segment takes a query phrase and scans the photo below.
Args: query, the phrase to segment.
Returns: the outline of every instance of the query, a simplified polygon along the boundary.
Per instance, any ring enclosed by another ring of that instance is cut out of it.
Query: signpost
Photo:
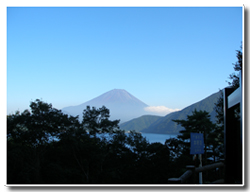
[[[190,133],[191,147],[190,154],[204,154],[204,143],[203,134],[201,133]]]
[[[197,155],[195,154],[199,154],[200,156],[200,167],[202,167],[202,154],[204,154],[204,141],[203,134],[201,133],[190,133],[190,141],[191,145],[190,154]],[[202,172],[200,172],[199,175],[199,183],[202,184]]]

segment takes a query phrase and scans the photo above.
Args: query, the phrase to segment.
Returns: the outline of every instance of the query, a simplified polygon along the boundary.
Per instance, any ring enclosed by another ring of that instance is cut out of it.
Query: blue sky
[[[229,74],[234,72],[232,63],[237,61],[236,50],[240,49],[242,38],[242,7],[176,7],[114,7],[56,8],[8,7],[7,12],[7,113],[12,113],[18,110],[22,111],[29,108],[29,103],[37,98],[52,104],[56,108],[60,109],[64,107],[81,104],[113,89],[124,89],[142,101],[151,106],[163,106],[170,109],[182,109],[226,87]]]

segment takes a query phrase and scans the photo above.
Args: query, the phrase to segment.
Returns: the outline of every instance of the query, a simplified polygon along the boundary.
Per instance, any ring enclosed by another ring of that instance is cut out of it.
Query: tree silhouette
[[[217,149],[215,149],[218,155],[221,154],[220,156],[223,156],[224,140],[224,110],[223,97],[223,93],[221,90],[221,95],[217,102],[216,101],[215,106],[214,108],[216,112],[216,122],[217,126],[215,132],[214,131],[214,136],[218,141]],[[236,50],[236,54],[237,60],[234,64],[233,62],[235,72],[233,73],[229,75],[229,79],[232,81],[227,83],[235,90],[239,87],[239,74],[236,74],[234,73],[240,71],[242,72],[242,44],[239,50]],[[235,110],[235,117],[238,118],[239,118],[239,112],[240,110],[238,106]]]
[[[68,118],[68,115],[63,114],[60,110],[53,108],[51,104],[44,103],[38,99],[34,102],[30,103],[31,113],[28,109],[21,113],[19,112],[7,116],[7,153],[8,159],[7,166],[8,170],[13,170],[15,168],[20,171],[18,176],[15,179],[11,178],[17,183],[21,182],[28,183],[41,183],[42,179],[41,175],[42,165],[44,162],[44,158],[49,147],[51,141],[57,137],[61,131],[67,130],[67,127],[72,125],[72,118]],[[16,161],[13,155],[20,161],[20,165],[24,165],[20,168],[16,163]],[[20,150],[22,152],[17,155],[13,154],[16,150]]]
[[[203,133],[204,139],[204,148],[205,164],[207,164],[207,156],[208,144],[211,144],[211,140],[210,135],[214,129],[216,125],[211,122],[209,113],[205,111],[198,111],[195,109],[192,113],[192,115],[187,115],[187,120],[172,120],[178,124],[179,124],[185,129],[180,131],[181,134],[177,137],[182,140],[185,144],[186,145],[186,149],[189,149],[190,147],[190,134],[191,132],[196,133]]]
[[[233,62],[234,68],[235,71],[240,71],[241,73],[242,69],[242,46],[241,44],[240,50],[236,50],[236,54],[237,60],[234,64]],[[232,82],[228,82],[228,83],[232,88],[237,89],[239,86],[239,74],[238,74],[233,73],[229,75],[229,79],[233,81]]]
[[[97,109],[94,107],[90,108],[90,106],[87,106],[85,110],[83,112],[83,116],[82,125],[84,129],[88,130],[90,134],[103,133],[112,133],[116,131],[119,129],[118,122],[119,124],[119,120],[115,120],[113,121],[109,120],[110,115],[109,114],[109,109],[108,109],[104,106],[101,108]]]

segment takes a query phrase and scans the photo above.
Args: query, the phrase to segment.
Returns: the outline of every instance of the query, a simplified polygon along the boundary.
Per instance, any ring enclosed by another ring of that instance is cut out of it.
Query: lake
[[[177,138],[177,135],[175,134],[164,134],[148,133],[141,133],[142,136],[145,137],[148,142],[151,143],[159,142],[163,144],[165,143],[166,139],[175,138]],[[60,140],[56,137],[50,137],[50,141],[57,141]],[[102,134],[102,136],[105,135],[108,137],[108,134]],[[128,134],[127,132],[126,134]]]
[[[165,143],[166,139],[175,138],[177,137],[177,135],[171,134],[163,134],[147,133],[141,133],[143,137],[145,137],[149,143],[159,142],[163,144]]]
[[[141,133],[142,136],[150,143],[161,142],[159,143],[165,144],[166,139],[175,138],[177,138],[177,134],[164,134],[148,133]],[[105,133],[103,134],[101,134],[101,136],[105,136],[107,139],[109,136],[109,134]],[[130,133],[126,133],[127,136]]]

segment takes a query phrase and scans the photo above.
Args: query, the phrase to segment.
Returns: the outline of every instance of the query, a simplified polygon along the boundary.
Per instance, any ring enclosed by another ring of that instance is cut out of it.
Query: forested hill
[[[161,116],[147,115],[143,115],[145,116],[142,116],[138,118],[136,118],[127,122],[123,123],[120,125],[120,129],[127,131],[134,130],[140,132],[141,130],[146,128],[153,123],[159,119],[163,117]]]
[[[143,116],[139,118],[132,120],[121,125],[121,129],[129,130],[134,130],[147,133],[171,134],[178,134],[181,129],[183,129],[181,126],[171,120],[176,119],[186,119],[187,115],[192,115],[192,113],[195,109],[199,111],[200,110],[206,111],[209,112],[212,121],[215,122],[215,117],[216,113],[214,109],[215,105],[214,105],[217,101],[221,94],[220,91],[209,96],[202,100],[187,107],[180,111],[171,113],[163,117],[160,117],[154,121],[151,121],[151,122],[147,120],[148,116]],[[148,123],[146,126],[146,122]]]
[[[183,129],[181,126],[171,120],[176,119],[186,119],[187,115],[191,115],[194,110],[201,110],[209,112],[212,122],[215,122],[215,117],[216,113],[214,109],[215,105],[214,105],[217,101],[221,94],[220,92],[217,92],[202,100],[183,109],[183,110],[176,112],[174,112],[166,116],[159,119],[152,124],[148,127],[140,131],[143,132],[152,133],[171,134],[178,134],[181,129]]]

